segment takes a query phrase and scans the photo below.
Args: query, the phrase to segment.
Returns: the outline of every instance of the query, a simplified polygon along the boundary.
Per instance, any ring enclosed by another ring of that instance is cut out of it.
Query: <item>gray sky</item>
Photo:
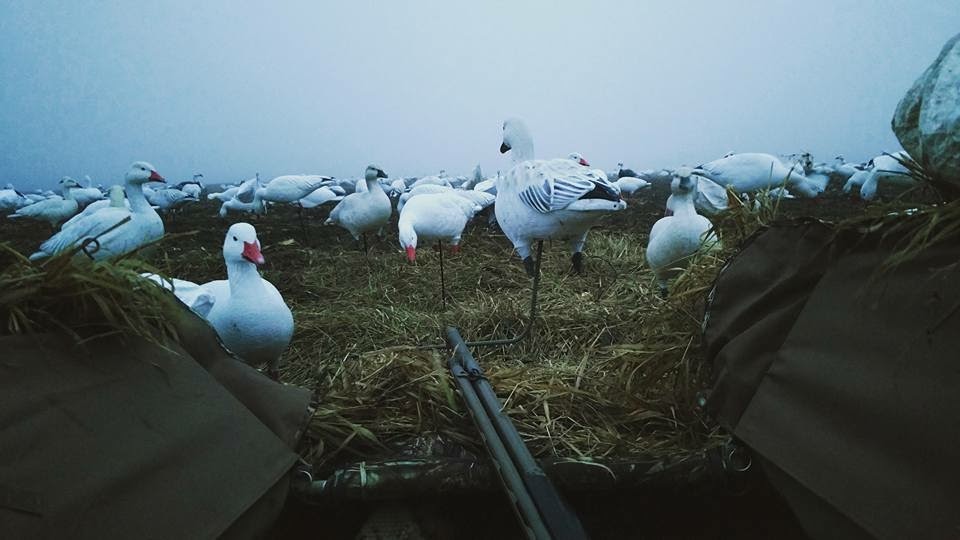
[[[52,186],[61,175],[91,175],[96,182],[116,183],[133,160],[150,160],[168,180],[181,181],[200,171],[212,182],[300,173],[358,176],[373,161],[393,176],[435,173],[467,174],[478,161],[490,175],[510,162],[499,154],[501,120],[513,115],[525,118],[533,134],[538,157],[549,158],[580,151],[596,166],[612,169],[620,159],[637,169],[703,162],[732,150],[780,153],[807,150],[825,161],[840,153],[855,161],[899,147],[888,125],[897,101],[960,26],[960,0],[893,1],[591,2],[442,1],[432,2],[250,2],[211,0],[200,2],[2,0],[0,8],[0,183]]]

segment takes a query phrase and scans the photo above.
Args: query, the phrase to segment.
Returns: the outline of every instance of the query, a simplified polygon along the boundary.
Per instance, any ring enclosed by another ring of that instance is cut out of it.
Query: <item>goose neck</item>
[[[138,183],[127,182],[125,188],[127,199],[130,203],[130,207],[133,212],[144,212],[152,209],[143,192],[143,185]]]
[[[694,202],[694,193],[690,193],[678,193],[674,194],[674,206],[673,215],[679,217],[689,217],[697,214]]]
[[[253,263],[246,261],[227,263],[227,273],[231,297],[254,295],[258,292],[263,290],[263,285],[261,277],[256,267]]]

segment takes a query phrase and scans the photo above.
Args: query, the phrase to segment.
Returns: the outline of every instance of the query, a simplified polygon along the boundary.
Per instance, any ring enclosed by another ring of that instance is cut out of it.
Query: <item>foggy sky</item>
[[[532,131],[538,158],[553,158],[580,151],[594,165],[613,170],[621,160],[636,169],[701,163],[733,150],[784,153],[806,150],[827,162],[840,152],[856,162],[899,147],[888,125],[898,100],[960,26],[960,1],[657,2],[299,2],[134,2],[5,0],[0,5],[0,181],[26,187],[51,186],[63,175],[91,175],[95,182],[117,183],[132,160],[150,160],[169,181],[181,181],[201,171],[209,182],[302,173],[359,176],[368,163],[377,163],[392,175],[467,174],[479,161],[488,175],[508,167],[509,159],[499,155],[501,121],[510,116],[524,117]]]

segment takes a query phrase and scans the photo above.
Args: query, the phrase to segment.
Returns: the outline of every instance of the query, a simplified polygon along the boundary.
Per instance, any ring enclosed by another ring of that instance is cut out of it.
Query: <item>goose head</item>
[[[505,121],[503,125],[503,137],[500,152],[505,153],[509,151],[513,151],[513,158],[515,162],[519,162],[533,159],[533,143],[532,138],[524,122],[518,118],[510,118]]]
[[[247,223],[236,223],[229,228],[226,235],[223,247],[223,255],[225,260],[228,265],[233,264],[251,263],[255,265],[262,265],[265,261],[260,249],[260,244],[254,227]]]
[[[697,173],[689,167],[679,167],[674,173],[671,185],[671,192],[679,196],[689,195],[697,191],[698,178]]]
[[[68,176],[65,176],[60,179],[59,184],[61,190],[64,190],[72,188],[78,188],[82,186],[76,181],[72,178]]]
[[[371,164],[367,166],[365,173],[365,180],[369,182],[370,181],[379,181],[379,178],[388,178],[388,176],[379,166]]]
[[[109,190],[109,196],[110,206],[120,208],[124,207],[124,200],[125,198],[123,186],[117,185],[112,185]]]
[[[398,236],[399,241],[405,252],[407,258],[410,263],[414,263],[416,259],[417,236],[415,231],[412,226],[407,226],[403,227],[399,227]]]
[[[165,179],[157,173],[156,169],[151,164],[141,161],[133,163],[125,176],[125,181],[132,184],[142,184],[153,181],[158,182],[165,183]]]
[[[589,167],[590,165],[588,161],[580,154],[576,152],[568,154],[568,159],[569,159],[578,163],[582,166]]]

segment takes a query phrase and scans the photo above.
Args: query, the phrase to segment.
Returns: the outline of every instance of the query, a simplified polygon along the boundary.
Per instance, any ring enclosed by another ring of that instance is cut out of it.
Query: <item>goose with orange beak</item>
[[[40,260],[79,246],[89,239],[83,252],[96,261],[124,255],[162,238],[165,232],[163,221],[145,198],[142,186],[149,182],[166,182],[151,164],[141,161],[133,163],[125,176],[125,190],[128,204],[109,207],[72,221],[40,246],[39,250],[30,256],[30,260]]]
[[[276,376],[280,363],[281,356],[288,346],[292,337],[294,324],[291,311],[274,285],[261,277],[257,267],[265,263],[255,228],[248,223],[238,223],[231,226],[227,232],[223,246],[223,254],[227,269],[227,279],[210,282],[199,287],[214,297],[214,303],[206,318],[215,329],[226,347],[249,364],[256,365],[266,364],[271,375]]]

